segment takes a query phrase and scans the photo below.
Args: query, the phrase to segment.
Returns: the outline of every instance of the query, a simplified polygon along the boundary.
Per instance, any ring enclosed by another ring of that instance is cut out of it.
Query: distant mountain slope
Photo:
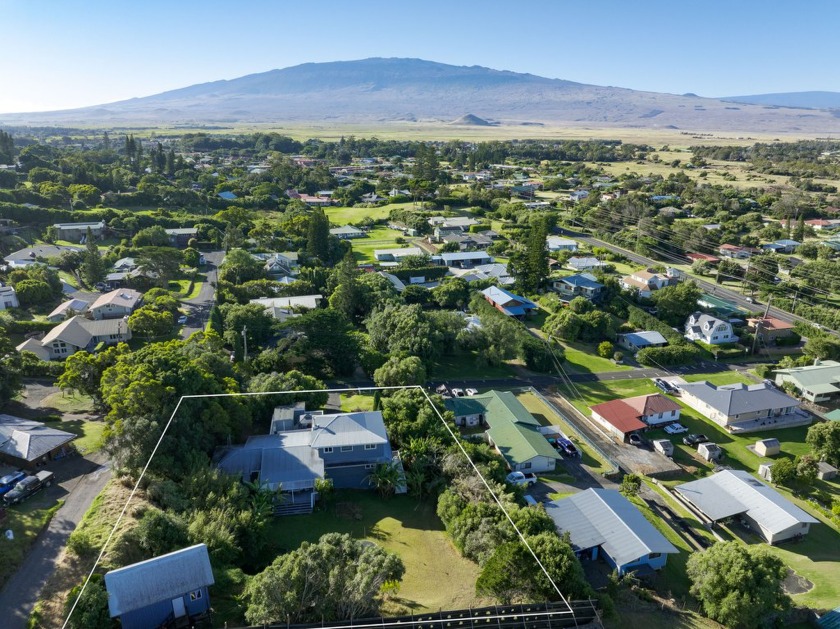
[[[805,92],[774,93],[740,96],[724,97],[720,100],[735,102],[784,107],[823,109],[840,109],[840,92],[818,91],[807,91]]]
[[[775,108],[761,105],[748,105],[688,95],[663,94],[612,87],[602,87],[476,66],[462,67],[415,59],[377,58],[361,60],[306,64],[237,78],[195,85],[155,95],[81,109],[41,113],[0,115],[0,123],[41,125],[48,124],[144,125],[165,124],[195,125],[206,124],[310,122],[351,123],[440,122],[464,121],[474,126],[479,119],[497,124],[543,124],[587,127],[664,128],[697,131],[759,131],[775,133],[817,133],[840,132],[840,120],[826,111]]]

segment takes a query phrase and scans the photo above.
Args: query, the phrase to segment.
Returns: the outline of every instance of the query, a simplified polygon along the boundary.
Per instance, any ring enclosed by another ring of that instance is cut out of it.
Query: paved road
[[[754,312],[759,310],[763,312],[767,304],[757,304],[748,302],[745,296],[722,286],[700,279],[692,277],[699,287],[709,294],[731,301],[741,307]],[[605,248],[625,256],[632,261],[644,265],[658,265],[663,263],[636,253],[578,232],[574,232],[567,229],[566,233],[591,246]],[[771,306],[768,315],[790,323],[798,322],[812,323],[807,319],[790,313]],[[836,335],[840,335],[840,331],[826,330]]]
[[[24,562],[0,592],[0,609],[3,615],[0,624],[5,629],[24,629],[33,608],[48,577],[54,570],[56,560],[65,546],[69,536],[76,527],[94,499],[101,491],[112,475],[102,455],[94,455],[88,459],[78,459],[74,461],[67,461],[68,467],[76,466],[86,472],[57,487],[50,488],[49,493],[61,494],[63,489],[69,491],[64,497],[65,502],[52,519],[46,530],[40,535],[31,548]],[[56,472],[60,482],[61,472]]]
[[[204,329],[209,318],[210,311],[215,301],[215,290],[214,286],[218,277],[218,268],[225,255],[223,250],[204,253],[206,262],[205,273],[207,280],[201,286],[199,294],[194,298],[181,301],[189,310],[187,324],[181,329],[181,336],[186,339],[194,332]]]

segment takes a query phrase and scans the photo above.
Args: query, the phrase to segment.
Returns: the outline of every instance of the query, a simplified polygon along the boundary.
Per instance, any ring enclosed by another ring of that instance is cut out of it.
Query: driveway
[[[181,338],[187,338],[193,333],[204,329],[209,318],[210,311],[215,302],[215,286],[218,276],[218,268],[225,256],[224,250],[204,253],[206,262],[204,272],[207,279],[201,286],[199,293],[195,298],[182,300],[182,304],[186,306],[188,311],[187,322],[181,329]]]
[[[88,458],[79,457],[56,464],[55,471],[59,484],[47,490],[43,495],[56,499],[64,497],[65,503],[56,513],[47,527],[35,541],[23,563],[14,575],[9,579],[0,593],[0,608],[3,612],[2,626],[6,629],[25,629],[28,619],[46,581],[55,568],[55,562],[84,514],[112,476],[104,455],[97,453]]]

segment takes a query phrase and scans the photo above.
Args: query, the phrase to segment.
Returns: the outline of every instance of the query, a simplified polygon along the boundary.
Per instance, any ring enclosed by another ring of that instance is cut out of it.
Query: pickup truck
[[[51,486],[54,479],[54,473],[47,471],[41,471],[33,476],[28,476],[16,484],[12,490],[5,494],[3,498],[6,505],[12,505],[21,502],[43,488]]]
[[[520,486],[527,486],[529,487],[533,485],[537,482],[537,475],[515,471],[507,475],[506,480],[509,484]]]

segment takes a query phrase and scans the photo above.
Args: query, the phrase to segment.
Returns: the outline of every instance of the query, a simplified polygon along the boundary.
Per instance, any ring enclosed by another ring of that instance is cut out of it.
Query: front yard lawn
[[[479,365],[477,361],[477,354],[472,352],[465,352],[457,350],[453,354],[441,357],[430,371],[429,376],[433,381],[444,380],[491,379],[513,377],[515,373],[512,367],[506,364],[495,366],[487,366]]]
[[[610,359],[604,359],[597,355],[595,346],[578,343],[574,343],[562,342],[566,360],[563,364],[563,368],[570,373],[598,373],[622,371],[626,371],[634,369],[627,365],[617,364]],[[616,349],[623,351],[620,347]]]
[[[10,540],[3,537],[0,547],[0,588],[17,569],[23,561],[29,548],[34,541],[63,503],[63,500],[55,503],[42,492],[22,503],[6,509],[6,518],[0,521],[0,527],[4,531],[11,530],[14,537]]]

